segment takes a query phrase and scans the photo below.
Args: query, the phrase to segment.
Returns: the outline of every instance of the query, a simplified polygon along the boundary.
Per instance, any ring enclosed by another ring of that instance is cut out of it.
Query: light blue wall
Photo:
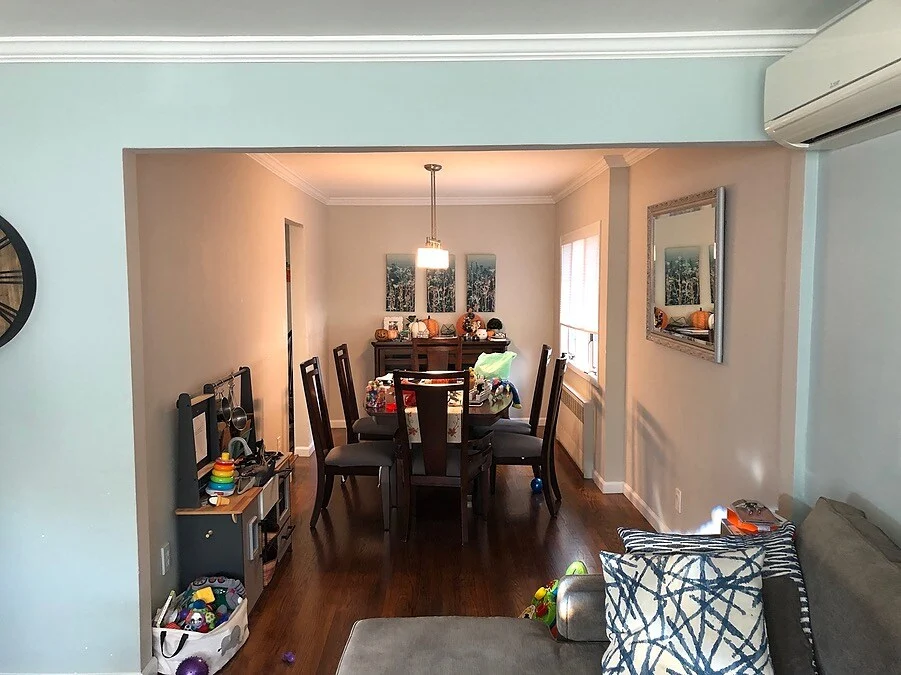
[[[0,672],[138,672],[142,664],[138,625],[150,617],[139,615],[138,548],[122,160],[122,148],[205,147],[266,148],[592,144],[632,145],[707,141],[760,141],[763,72],[772,59],[734,59],[387,64],[3,65],[0,69],[0,212],[19,229],[33,251],[39,275],[39,292],[34,315],[21,334],[0,352],[0,453],[7,479],[0,493],[0,567],[3,591],[0,625],[16,628],[0,632]],[[44,639],[21,639],[28,631],[53,632],[52,649]]]
[[[863,509],[897,541],[901,540],[901,329],[901,188],[901,132],[821,156],[816,255],[809,422],[806,452],[795,476],[797,495],[810,507],[820,495],[849,502]]]

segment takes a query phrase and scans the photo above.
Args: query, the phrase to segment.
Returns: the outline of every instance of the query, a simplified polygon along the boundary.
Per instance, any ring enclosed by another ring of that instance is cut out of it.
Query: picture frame
[[[399,332],[404,329],[404,322],[403,317],[399,316],[387,316],[383,318],[383,328],[386,330],[395,330]]]

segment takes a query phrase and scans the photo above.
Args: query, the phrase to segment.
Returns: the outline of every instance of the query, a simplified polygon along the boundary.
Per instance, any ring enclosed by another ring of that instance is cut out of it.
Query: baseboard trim
[[[665,522],[662,517],[653,510],[629,484],[623,484],[623,493],[630,502],[648,521],[658,532],[666,533],[672,530]]]
[[[142,675],[157,675],[158,671],[158,663],[156,657],[152,657],[150,661],[142,670]]]
[[[603,494],[622,494],[624,491],[624,481],[607,481],[603,479],[597,471],[593,471],[592,475],[593,481]]]
[[[308,457],[312,455],[314,447],[313,444],[306,446],[295,446],[294,451],[295,455],[299,456]]]

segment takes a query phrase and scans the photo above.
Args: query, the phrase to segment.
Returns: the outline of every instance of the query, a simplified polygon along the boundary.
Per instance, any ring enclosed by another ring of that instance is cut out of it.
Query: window
[[[597,227],[584,229],[565,237],[561,244],[560,332],[560,348],[568,357],[572,365],[585,372],[596,376],[598,367],[599,293],[599,278],[600,240]]]

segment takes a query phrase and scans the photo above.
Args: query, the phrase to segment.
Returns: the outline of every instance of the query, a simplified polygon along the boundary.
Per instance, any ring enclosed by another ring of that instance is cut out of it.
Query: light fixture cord
[[[431,177],[431,240],[437,240],[436,209],[436,169],[430,169]]]

